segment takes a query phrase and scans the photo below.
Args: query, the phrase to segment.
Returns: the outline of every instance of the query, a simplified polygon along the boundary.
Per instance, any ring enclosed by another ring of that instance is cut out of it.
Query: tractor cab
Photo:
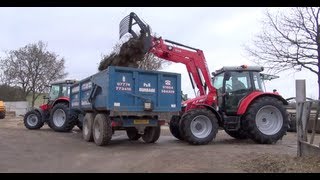
[[[64,81],[59,81],[51,83],[49,92],[49,96],[44,98],[47,99],[48,99],[48,104],[55,102],[57,99],[65,97],[65,98],[69,98],[69,96],[70,86],[76,82],[75,80],[62,80]]]
[[[227,115],[232,116],[237,115],[238,107],[242,99],[247,96],[251,93],[255,91],[260,91],[265,92],[264,80],[270,80],[278,77],[276,76],[259,73],[265,69],[259,66],[249,66],[243,65],[241,66],[230,66],[224,67],[220,69],[213,73],[212,72],[213,78],[213,86],[217,89],[218,99],[218,103],[219,109]]]

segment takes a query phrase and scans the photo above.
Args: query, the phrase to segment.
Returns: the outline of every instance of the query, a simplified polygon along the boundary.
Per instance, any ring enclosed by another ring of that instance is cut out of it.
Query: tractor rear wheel
[[[72,130],[75,125],[75,121],[77,121],[69,115],[69,109],[67,105],[62,103],[59,103],[54,106],[51,112],[49,121],[50,125],[50,126],[54,131],[61,132],[68,132]]]
[[[271,97],[261,97],[253,102],[249,107],[242,120],[244,126],[243,126],[247,133],[250,138],[256,142],[262,144],[270,144],[275,143],[285,135],[287,131],[288,125],[288,115],[284,107],[283,103],[279,100],[275,98]]]
[[[181,133],[180,132],[179,124],[180,122],[180,118],[182,117],[178,116],[172,116],[172,117],[169,123],[169,128],[172,135],[176,138],[183,141],[183,138]]]
[[[213,140],[215,138],[218,131],[218,121],[215,115],[210,111],[206,109],[193,109],[184,113],[184,114],[181,118],[180,127],[180,131],[182,135],[187,142],[191,144],[198,145],[202,145],[207,144]]]
[[[41,115],[38,111],[34,110],[30,110],[32,111],[27,112],[24,117],[24,124],[26,128],[31,130],[40,129],[44,124],[44,122],[42,120]]]

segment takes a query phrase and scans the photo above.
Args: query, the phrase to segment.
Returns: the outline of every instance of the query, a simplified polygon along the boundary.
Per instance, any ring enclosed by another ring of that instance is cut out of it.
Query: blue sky
[[[140,7],[114,7],[88,8],[90,7],[48,8],[41,7],[29,8],[25,7],[17,8],[10,8],[2,7],[0,10],[0,20],[1,24],[0,33],[0,56],[4,55],[3,51],[7,50],[16,49],[30,43],[34,43],[40,40],[48,43],[48,49],[58,54],[66,59],[66,71],[69,73],[68,78],[77,79],[81,79],[96,73],[102,55],[111,51],[113,46],[119,41],[119,24],[120,20],[131,12],[134,12],[152,27],[153,32],[165,39],[167,39],[201,49],[203,50],[207,61],[210,72],[222,67],[222,66],[248,64],[253,65],[246,56],[243,46],[246,43],[250,43],[262,26],[260,22],[267,8],[255,7],[246,8],[242,7],[230,7],[180,8],[160,7],[156,8]],[[316,75],[308,72],[301,72],[297,73],[289,72],[280,73],[280,78],[266,83],[267,90],[277,89],[284,97],[288,97],[295,96],[295,79],[306,79],[307,83],[307,96],[317,98],[317,82]],[[189,94],[189,97],[194,97],[193,92],[184,65],[174,63],[162,71],[178,72],[182,74],[182,88],[184,92]],[[269,8],[269,10],[274,11],[282,8]]]

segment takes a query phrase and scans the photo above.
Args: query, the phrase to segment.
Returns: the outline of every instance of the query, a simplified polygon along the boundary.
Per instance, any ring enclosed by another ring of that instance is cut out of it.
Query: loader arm
[[[141,20],[136,14],[132,12],[127,16],[120,22],[120,38],[125,34],[129,32],[134,38],[138,38],[138,36],[133,30],[131,26],[138,25],[140,29],[140,37],[143,40],[145,53],[149,52],[160,58],[173,62],[185,64],[190,78],[193,89],[195,89],[194,83],[195,84],[200,93],[200,97],[208,94],[211,98],[209,99],[216,99],[212,98],[216,95],[216,90],[213,86],[211,80],[210,75],[204,55],[202,50],[194,48],[178,43],[169,40],[165,40],[151,36],[151,32],[150,27]],[[207,89],[209,90],[207,93]]]
[[[191,79],[192,84],[194,83],[199,91],[201,96],[207,94],[207,88],[209,92],[215,93],[215,89],[211,83],[211,79],[205,58],[202,50],[197,49],[186,46],[169,40],[164,40],[160,37],[158,38],[152,37],[152,46],[149,52],[160,58],[173,62],[185,64],[186,67],[189,74],[192,78]],[[173,44],[171,45],[167,43]]]

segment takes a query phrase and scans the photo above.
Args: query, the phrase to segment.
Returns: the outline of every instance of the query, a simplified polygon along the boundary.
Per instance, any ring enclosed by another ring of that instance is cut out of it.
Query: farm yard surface
[[[12,118],[8,117],[0,121],[0,172],[75,172],[114,172],[118,173],[145,172],[173,172],[182,173],[189,172],[193,173],[198,172],[227,173],[242,173],[251,172],[256,173],[281,172],[320,172],[320,160],[315,158],[297,158],[297,138],[295,133],[289,133],[275,144],[271,145],[267,145],[257,144],[250,140],[237,140],[227,135],[223,130],[219,130],[216,139],[207,145],[199,146],[194,146],[178,140],[172,136],[167,126],[163,126],[160,139],[155,144],[145,144],[142,140],[134,141],[129,141],[125,131],[116,131],[112,139],[111,144],[103,147],[97,146],[93,143],[85,142],[82,138],[82,133],[79,129],[74,128],[71,133],[58,133],[45,126],[39,130],[27,130],[23,124],[22,118]],[[317,135],[315,144],[319,144],[320,135]]]

